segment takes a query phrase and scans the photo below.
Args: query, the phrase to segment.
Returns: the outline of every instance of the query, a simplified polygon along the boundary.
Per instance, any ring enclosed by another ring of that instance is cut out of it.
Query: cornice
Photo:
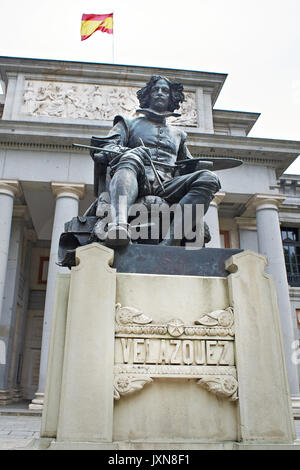
[[[237,136],[220,135],[208,133],[201,133],[194,129],[188,129],[187,134],[187,144],[194,157],[230,157],[242,159],[246,163],[276,168],[278,178],[300,154],[300,141],[279,140]],[[71,147],[73,143],[89,144],[91,136],[105,136],[111,128],[112,123],[108,121],[103,124],[52,123],[48,122],[0,120],[0,149],[16,149],[41,150],[80,153],[87,151]]]
[[[214,125],[223,125],[227,126],[233,125],[240,126],[245,129],[246,134],[248,134],[255,124],[260,116],[260,113],[248,112],[225,110],[213,109],[213,119]]]
[[[0,57],[0,77],[7,83],[7,74],[12,73],[35,74],[62,76],[82,77],[100,79],[107,79],[119,81],[125,79],[130,85],[130,82],[138,82],[142,85],[149,80],[152,75],[165,75],[172,80],[181,82],[184,86],[193,87],[212,87],[212,99],[214,104],[227,77],[227,74],[210,72],[154,67],[114,64],[97,63],[40,59],[5,57]]]
[[[255,150],[263,152],[293,153],[300,154],[300,141],[293,141],[289,140],[275,139],[252,137],[238,136],[214,134],[204,133],[200,133],[192,129],[190,129],[188,133],[188,143],[193,144],[195,139],[203,145],[209,146],[213,145],[220,148],[229,145],[227,144],[247,150]]]

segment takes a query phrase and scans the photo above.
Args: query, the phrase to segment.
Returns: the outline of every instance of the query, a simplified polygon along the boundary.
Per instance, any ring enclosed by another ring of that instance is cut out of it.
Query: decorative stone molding
[[[42,80],[26,79],[24,88],[23,101],[20,113],[31,116],[42,116],[58,118],[84,119],[91,120],[110,121],[114,119],[115,115],[121,114],[127,117],[133,117],[139,105],[136,93],[139,88],[131,86],[86,84],[71,82],[48,81]],[[188,126],[197,126],[197,113],[195,92],[185,92],[185,100],[182,104],[179,112],[182,116],[175,118],[170,118],[170,122],[175,125]]]
[[[151,382],[155,378],[168,378],[197,379],[200,386],[220,397],[236,400],[238,387],[234,355],[234,313],[232,307],[201,314],[193,324],[185,324],[180,318],[174,318],[166,322],[153,322],[152,318],[145,314],[139,309],[132,307],[122,307],[120,303],[116,304],[115,326],[115,364],[114,368],[115,380],[115,389],[114,396],[117,400],[121,396],[140,390],[146,384]]]
[[[198,385],[219,397],[231,399],[229,401],[234,401],[238,400],[238,382],[236,376],[236,368],[225,366],[191,366],[188,372],[185,366],[159,365],[148,365],[144,366],[132,365],[119,366],[119,365],[114,368],[115,379],[114,384],[114,398],[118,400],[123,395],[129,394],[142,389],[145,384],[153,382],[153,379],[167,378],[196,379]]]
[[[175,337],[183,336],[183,338],[209,336],[213,336],[230,337],[231,340],[234,335],[233,314],[233,307],[229,307],[224,310],[218,310],[214,312],[202,314],[200,318],[194,322],[194,325],[184,325],[183,321],[179,319],[173,319],[166,323],[152,323],[152,319],[146,316],[140,311],[132,307],[122,307],[119,303],[116,306],[116,324],[115,328],[116,335],[126,334],[145,335],[167,335]]]

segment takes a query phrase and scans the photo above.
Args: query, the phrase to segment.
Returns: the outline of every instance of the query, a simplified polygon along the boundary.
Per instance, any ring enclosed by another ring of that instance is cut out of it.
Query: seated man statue
[[[128,223],[128,215],[131,206],[140,198],[151,195],[162,199],[168,204],[179,204],[183,209],[185,205],[190,205],[192,217],[192,230],[197,222],[195,212],[197,205],[202,205],[205,214],[214,195],[221,187],[218,177],[207,169],[201,169],[201,162],[195,161],[190,171],[178,175],[179,164],[193,159],[186,145],[186,133],[179,128],[166,124],[166,118],[179,115],[174,112],[184,100],[183,87],[180,83],[172,82],[165,77],[157,76],[152,76],[148,83],[141,89],[137,93],[141,109],[136,110],[139,116],[131,119],[127,119],[121,116],[115,116],[113,127],[101,147],[101,152],[92,153],[95,164],[108,168],[109,178],[107,185],[112,211],[112,215],[105,234],[105,245],[112,247],[126,246],[130,241],[130,227]],[[176,236],[173,221],[169,229],[168,236],[160,243],[164,245],[179,245],[181,241]]]

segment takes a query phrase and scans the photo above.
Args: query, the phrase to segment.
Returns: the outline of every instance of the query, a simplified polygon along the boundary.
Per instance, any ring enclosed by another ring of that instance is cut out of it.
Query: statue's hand
[[[129,148],[114,144],[110,144],[103,147],[104,152],[99,149],[99,152],[94,153],[93,156],[93,160],[97,163],[108,165],[110,161],[116,157],[118,155],[114,152],[118,152],[120,155],[125,153]],[[109,153],[109,150],[113,151],[111,152],[113,153]]]
[[[152,158],[150,148],[144,146],[139,146],[129,151],[139,156],[143,161],[144,163],[149,162],[149,158]]]
[[[109,154],[104,152],[100,152],[102,151],[95,153],[93,153],[93,157],[92,157],[95,163],[107,166],[109,162]]]

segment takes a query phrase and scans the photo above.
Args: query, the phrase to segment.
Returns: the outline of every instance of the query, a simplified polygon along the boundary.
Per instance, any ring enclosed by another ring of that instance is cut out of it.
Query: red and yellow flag
[[[105,32],[109,34],[113,34],[113,13],[109,14],[105,14],[101,15],[93,14],[83,14],[81,22],[81,41],[82,41],[90,37],[95,31],[99,30]]]

